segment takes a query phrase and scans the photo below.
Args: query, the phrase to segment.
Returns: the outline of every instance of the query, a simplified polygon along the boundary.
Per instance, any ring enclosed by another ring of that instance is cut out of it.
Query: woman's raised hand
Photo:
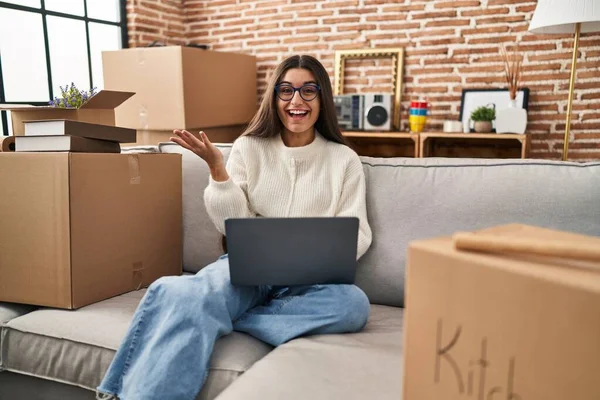
[[[171,137],[170,140],[191,151],[203,159],[208,165],[210,169],[215,169],[220,167],[224,167],[224,159],[221,151],[212,144],[204,132],[201,131],[198,138],[191,133],[185,130],[174,130],[173,133],[178,136],[174,137]]]

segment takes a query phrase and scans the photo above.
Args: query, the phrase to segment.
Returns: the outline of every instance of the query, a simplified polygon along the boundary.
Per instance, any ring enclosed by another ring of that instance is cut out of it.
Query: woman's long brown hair
[[[328,140],[347,145],[349,144],[342,134],[338,124],[333,98],[332,87],[328,73],[321,63],[314,57],[307,55],[294,55],[282,61],[272,74],[258,111],[242,135],[261,137],[265,138],[278,135],[283,129],[283,125],[277,113],[277,98],[275,94],[275,87],[281,80],[288,70],[294,68],[304,68],[312,73],[321,89],[319,94],[321,107],[318,119],[315,124],[315,128],[322,136]]]

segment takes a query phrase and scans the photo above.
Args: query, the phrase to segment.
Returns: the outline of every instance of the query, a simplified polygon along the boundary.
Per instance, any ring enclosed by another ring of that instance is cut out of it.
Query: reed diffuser
[[[511,133],[524,134],[527,126],[527,111],[517,105],[516,99],[521,88],[522,68],[523,58],[519,51],[518,45],[516,45],[514,50],[509,53],[503,44],[500,50],[504,66],[504,73],[508,88],[509,101],[508,108],[497,110],[496,117],[496,133]]]
[[[517,44],[512,54],[507,53],[506,47],[502,44],[501,51],[501,55],[503,60],[505,76],[507,82],[510,98],[513,102],[516,100],[517,93],[520,88],[521,80],[522,63],[523,57],[519,53],[519,48]]]

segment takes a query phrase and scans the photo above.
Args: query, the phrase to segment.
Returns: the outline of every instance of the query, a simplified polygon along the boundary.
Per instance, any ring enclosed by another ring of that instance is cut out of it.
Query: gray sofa
[[[236,332],[218,341],[211,363],[210,376],[197,399],[242,400],[287,399],[401,399],[404,277],[407,244],[412,240],[450,234],[458,230],[472,230],[505,223],[518,222],[600,236],[600,163],[565,163],[540,160],[426,159],[380,158],[362,157],[367,184],[368,214],[374,237],[372,246],[359,263],[357,283],[368,295],[373,306],[367,327],[358,334],[304,337],[294,340],[275,349],[249,336]],[[0,399],[20,400],[91,399],[121,340],[144,290],[138,290],[73,311],[68,311],[7,304],[0,304],[1,341],[0,363]],[[183,154],[184,270],[192,274],[221,255],[220,238],[205,212],[202,193],[209,176],[203,161],[172,143],[146,150]],[[231,145],[219,145],[226,157]]]

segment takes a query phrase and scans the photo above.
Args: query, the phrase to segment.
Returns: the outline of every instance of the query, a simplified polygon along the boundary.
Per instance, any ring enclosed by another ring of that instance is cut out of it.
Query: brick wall
[[[505,86],[499,48],[503,42],[509,47],[518,41],[524,54],[524,85],[531,89],[528,130],[532,135],[532,157],[557,159],[561,156],[573,39],[568,36],[536,36],[526,32],[537,1],[523,0],[399,0],[395,1],[377,0],[199,0],[163,1],[159,7],[150,1],[128,0],[131,46],[144,45],[153,40],[164,40],[173,44],[185,41],[209,44],[212,50],[239,52],[257,55],[259,93],[263,91],[268,73],[287,55],[298,53],[311,54],[320,59],[333,77],[334,49],[403,47],[406,53],[402,97],[404,130],[406,126],[408,102],[424,95],[433,105],[428,129],[440,129],[444,120],[458,118],[462,88],[499,88]],[[600,35],[584,35],[581,39],[569,158],[579,160],[600,159]],[[391,91],[390,60],[348,60],[346,71],[345,92]]]
[[[129,42],[129,47],[145,46],[153,42],[157,41],[163,44],[172,45],[182,45],[186,43],[185,13],[183,0],[127,0],[127,15]]]

